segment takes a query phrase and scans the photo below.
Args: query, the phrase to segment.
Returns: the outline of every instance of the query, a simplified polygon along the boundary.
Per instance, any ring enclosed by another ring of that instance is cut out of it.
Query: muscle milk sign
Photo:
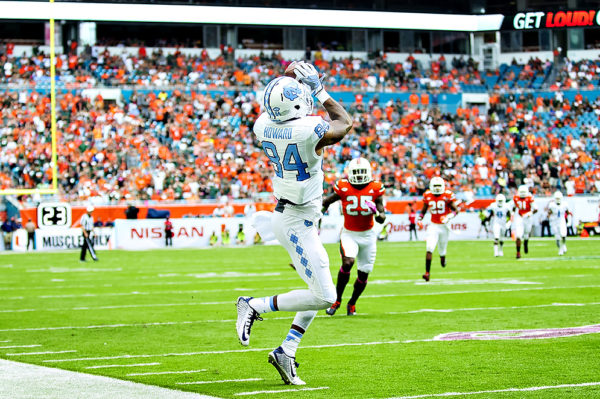
[[[518,13],[512,19],[506,17],[504,29],[508,29],[513,28],[517,30],[548,29],[558,28],[583,27],[600,27],[600,12],[597,10],[576,10],[574,11],[534,12]],[[507,26],[506,21],[512,21],[512,26]]]

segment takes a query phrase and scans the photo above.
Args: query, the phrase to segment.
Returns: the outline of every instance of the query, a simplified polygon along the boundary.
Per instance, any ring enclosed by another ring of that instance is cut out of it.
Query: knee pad
[[[341,270],[345,273],[350,273],[352,268],[354,264],[354,261],[350,262],[343,261],[342,263]]]

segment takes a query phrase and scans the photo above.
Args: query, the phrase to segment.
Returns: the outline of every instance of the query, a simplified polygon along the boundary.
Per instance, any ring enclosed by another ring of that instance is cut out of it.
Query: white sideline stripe
[[[202,369],[198,370],[194,370],[172,371],[155,372],[135,373],[130,373],[126,375],[128,376],[141,376],[156,375],[160,375],[181,374],[189,374],[203,372],[207,371],[207,369]]]
[[[434,397],[440,397],[461,396],[482,394],[489,393],[518,392],[537,391],[539,390],[556,389],[592,386],[600,386],[600,382],[587,382],[589,383],[571,384],[565,384],[550,386],[542,386],[522,388],[510,388],[506,389],[490,390],[466,392],[449,392],[437,394],[428,394],[412,396],[406,396],[390,398],[388,399],[414,399]]]
[[[119,364],[109,365],[102,365],[85,367],[85,369],[90,369],[111,368],[128,367],[132,367],[153,366],[162,364],[158,362],[155,362],[151,363],[147,363],[129,364],[125,364],[117,365]]]
[[[0,313],[20,313],[27,312],[50,311],[69,311],[92,310],[102,310],[147,307],[170,307],[185,306],[208,305],[225,305],[235,303],[232,301],[224,301],[222,302],[197,302],[179,303],[157,304],[139,304],[117,305],[90,307],[57,308],[37,309],[14,309],[0,310]]]
[[[12,341],[10,340],[4,340],[0,341],[0,343],[7,343]]]
[[[177,382],[176,385],[191,385],[208,384],[219,383],[240,382],[257,381],[261,381],[264,379],[260,378],[246,378],[244,379],[230,379],[224,380],[206,381],[184,382]]]
[[[311,391],[329,389],[329,387],[317,387],[309,388],[311,387],[307,388],[292,389],[272,390],[256,391],[248,392],[244,392],[236,393],[233,395],[238,396],[253,395],[262,394],[279,393],[286,392],[307,391]]]
[[[35,347],[39,347],[43,346],[39,344],[36,344],[32,345],[22,345],[4,346],[0,346],[0,349],[5,349],[22,348],[30,348]]]
[[[600,302],[593,302],[589,303],[557,303],[537,305],[512,306],[502,307],[490,307],[468,308],[442,309],[421,309],[409,311],[401,312],[386,312],[385,314],[395,315],[402,314],[429,313],[447,313],[463,311],[497,310],[519,309],[534,308],[557,307],[579,307],[596,305],[600,305]]]
[[[211,396],[165,388],[128,381],[97,375],[88,374],[0,359],[0,397],[13,399],[36,398],[53,399],[76,398],[110,398],[145,399],[150,398],[173,399],[218,399]]]
[[[396,297],[419,296],[430,296],[441,295],[486,293],[512,292],[521,291],[546,290],[563,289],[593,288],[598,288],[600,285],[585,285],[583,286],[564,286],[542,287],[517,288],[493,290],[472,290],[454,291],[432,292],[424,292],[400,294],[392,294],[370,295],[364,295],[361,297],[378,298]]]
[[[76,350],[66,350],[64,351],[55,351],[35,352],[15,353],[7,353],[4,355],[9,356],[15,356],[36,355],[52,354],[73,353],[78,351]]]
[[[273,350],[273,348],[250,348],[246,349],[223,350],[213,351],[206,351],[175,353],[153,354],[123,355],[101,357],[73,358],[69,359],[52,359],[44,360],[41,362],[48,363],[74,362],[83,361],[108,360],[119,359],[147,358],[160,357],[183,356],[208,355],[216,354],[237,353],[248,352],[269,351]],[[307,346],[301,347],[304,349],[316,349],[340,347],[359,346],[381,345],[388,344],[398,344],[420,342],[429,342],[436,341],[433,339],[422,339],[418,340],[408,340],[400,341],[396,340],[390,341],[380,341],[356,343],[350,343],[330,344]]]
[[[132,324],[93,325],[87,326],[65,326],[49,327],[27,328],[5,329],[0,331],[1,332],[34,331],[62,330],[69,329],[87,329],[116,328],[149,326],[178,325],[185,325],[207,323],[232,323],[236,321],[235,319],[222,319],[218,320],[205,320],[189,321],[167,322],[142,323]],[[475,308],[439,309],[422,309],[400,312],[385,312],[384,314],[396,315],[397,314],[414,314],[428,312],[435,312],[446,313],[458,311],[502,310],[508,309],[534,308],[571,306],[578,307],[600,305],[600,302],[593,302],[589,303],[557,303],[537,305],[503,307]],[[289,320],[294,318],[294,316],[269,317],[269,320]],[[317,315],[316,318],[330,318],[330,316],[324,315]],[[361,313],[361,315],[366,315],[366,313]]]

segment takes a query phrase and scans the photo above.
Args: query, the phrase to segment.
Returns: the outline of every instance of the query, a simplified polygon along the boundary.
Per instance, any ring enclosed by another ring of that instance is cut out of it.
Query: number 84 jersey
[[[334,192],[340,197],[342,204],[342,210],[344,217],[344,229],[352,231],[365,231],[370,230],[374,226],[373,215],[366,204],[367,201],[375,202],[376,199],[384,195],[386,189],[380,181],[372,181],[365,185],[358,186],[351,185],[347,179],[340,179],[334,186]]]
[[[423,200],[428,206],[428,210],[431,215],[431,222],[437,224],[443,224],[443,218],[452,212],[451,205],[456,202],[456,198],[454,193],[449,190],[444,191],[441,195],[435,195],[430,191],[428,190],[424,193]]]
[[[322,155],[318,155],[315,151],[316,146],[323,136],[331,127],[320,116],[308,116],[279,123],[274,122],[270,120],[267,113],[263,113],[256,121],[253,130],[274,170],[273,187],[275,196],[279,199],[285,199],[299,205],[322,197],[323,187]]]

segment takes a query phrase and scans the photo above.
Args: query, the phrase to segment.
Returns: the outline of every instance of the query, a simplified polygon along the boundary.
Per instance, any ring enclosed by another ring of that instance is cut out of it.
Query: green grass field
[[[377,261],[366,290],[357,305],[358,316],[348,318],[343,311],[330,318],[322,310],[304,337],[297,355],[299,376],[307,382],[307,387],[285,387],[275,369],[267,363],[267,353],[281,343],[294,316],[290,313],[271,313],[255,324],[249,349],[239,345],[235,331],[235,302],[238,295],[265,296],[305,287],[289,265],[287,253],[280,247],[229,248],[136,252],[112,251],[99,253],[100,262],[80,264],[77,252],[10,255],[0,256],[0,358],[114,377],[169,388],[229,398],[244,392],[315,388],[319,390],[255,394],[267,398],[382,398],[600,382],[600,334],[544,339],[428,341],[443,333],[471,331],[576,327],[600,323],[600,241],[571,239],[567,256],[559,258],[553,241],[532,240],[528,257],[516,262],[513,242],[506,244],[504,258],[493,258],[491,242],[450,242],[447,267],[443,270],[435,253],[431,283],[423,283],[425,243],[380,243]],[[478,394],[473,397],[516,398],[600,398],[600,385],[552,389]],[[328,248],[335,282],[340,261],[335,244]],[[350,297],[355,270],[344,296]],[[187,372],[138,375],[131,374],[191,371]],[[69,351],[61,353],[27,354]]]

